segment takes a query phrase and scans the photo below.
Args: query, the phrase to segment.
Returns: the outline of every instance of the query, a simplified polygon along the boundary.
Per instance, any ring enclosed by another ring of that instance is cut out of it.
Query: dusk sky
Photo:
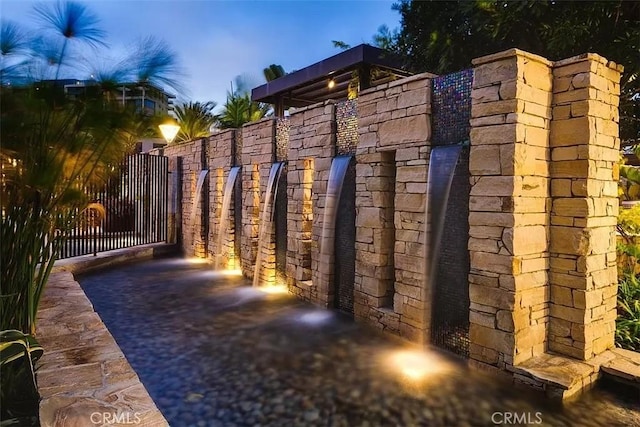
[[[137,39],[150,35],[161,37],[177,52],[185,72],[184,85],[188,91],[177,98],[198,101],[215,101],[220,105],[224,103],[231,81],[238,75],[248,75],[255,86],[263,83],[262,69],[273,63],[282,65],[286,71],[299,69],[340,52],[330,41],[340,40],[353,46],[370,41],[380,25],[385,24],[391,29],[399,27],[399,14],[391,8],[393,0],[345,1],[226,1],[206,0],[91,0],[82,2],[99,18],[101,28],[106,31],[110,55],[120,59]],[[0,0],[0,16],[32,30],[36,25],[33,14],[33,5],[39,2],[27,0]],[[79,71],[77,78],[88,78],[86,71]]]

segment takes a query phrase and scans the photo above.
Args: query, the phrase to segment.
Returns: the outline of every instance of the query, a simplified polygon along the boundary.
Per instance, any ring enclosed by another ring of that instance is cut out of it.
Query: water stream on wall
[[[225,268],[221,264],[223,258],[223,243],[229,240],[229,228],[227,225],[229,218],[231,199],[237,177],[241,168],[240,166],[231,167],[223,192],[223,198],[220,222],[218,232],[218,239],[216,248],[215,269]],[[241,208],[237,206],[234,208],[238,209]]]
[[[320,243],[320,251],[321,255],[328,255],[332,253],[333,244],[335,239],[335,235],[336,215],[346,172],[352,157],[353,156],[338,156],[333,159],[329,175],[324,211],[322,233]]]
[[[434,146],[431,152],[428,172],[427,193],[425,211],[425,223],[429,225],[429,232],[425,233],[425,248],[426,252],[425,275],[427,282],[427,289],[431,289],[436,276],[438,259],[442,238],[446,210],[456,165],[463,145]]]
[[[273,197],[273,201],[275,204],[275,195],[278,193],[273,189],[277,186],[284,162],[277,162],[271,166],[263,208],[259,226],[257,254],[254,272],[253,282],[253,286],[260,286],[260,276],[262,260],[262,253],[267,240],[267,232],[272,221],[273,215],[269,215]]]
[[[195,221],[196,217],[197,209],[200,204],[202,193],[202,188],[209,170],[201,170],[198,178],[195,191],[194,196],[190,218],[190,228],[195,234]]]

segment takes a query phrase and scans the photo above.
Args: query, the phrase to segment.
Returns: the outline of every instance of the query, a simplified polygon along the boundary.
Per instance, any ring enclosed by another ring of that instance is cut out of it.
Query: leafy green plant
[[[617,301],[617,307],[618,317],[616,321],[615,341],[618,346],[629,350],[640,351],[640,278],[638,274],[638,269],[640,262],[640,246],[637,242],[640,231],[640,204],[628,209],[622,209],[619,214],[617,227],[620,237],[617,247],[617,252],[619,272],[619,283]]]
[[[43,349],[33,337],[16,330],[6,330],[0,332],[0,372],[2,379],[0,386],[0,395],[1,409],[0,418],[4,425],[24,425],[36,421],[31,419],[36,413],[39,399],[35,371],[35,365],[37,361],[43,354]]]
[[[218,117],[212,112],[217,104],[213,100],[205,103],[193,102],[182,103],[174,107],[174,112],[180,125],[180,129],[178,134],[177,141],[181,142],[188,141],[201,137],[205,137],[211,134],[210,128],[217,122]]]
[[[103,45],[101,38],[103,34],[96,26],[97,19],[82,5],[70,2],[56,4],[46,3],[36,8],[43,35],[26,44],[14,35],[20,33],[15,24],[2,23],[2,39],[0,79],[0,165],[2,169],[0,206],[1,210],[0,247],[0,330],[14,329],[35,335],[35,321],[39,302],[59,249],[76,223],[84,217],[77,213],[85,210],[90,202],[84,193],[85,187],[104,185],[113,165],[117,164],[130,149],[137,136],[149,126],[134,111],[115,101],[111,91],[127,82],[115,78],[124,78],[145,84],[169,83],[176,64],[171,52],[166,49],[166,45],[154,39],[145,39],[132,60],[122,64],[122,70],[105,73],[102,80],[83,95],[71,98],[65,95],[64,87],[46,78],[54,76],[58,78],[68,66],[91,69],[73,61],[79,57],[87,57],[78,53],[83,44],[95,49]]]
[[[640,281],[637,274],[627,273],[620,279],[619,288],[617,301],[618,315],[616,322],[616,330],[615,337],[617,345],[623,348],[636,351],[640,351]]]

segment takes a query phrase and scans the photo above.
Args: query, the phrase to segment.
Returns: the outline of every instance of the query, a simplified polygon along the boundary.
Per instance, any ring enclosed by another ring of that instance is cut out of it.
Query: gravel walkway
[[[317,309],[288,295],[264,293],[251,288],[248,281],[214,272],[207,264],[193,264],[181,259],[161,259],[78,277],[79,282],[159,408],[172,426],[428,426],[490,426],[502,423],[562,426],[640,426],[640,403],[632,398],[617,397],[604,390],[594,390],[571,404],[555,405],[537,393],[521,391],[495,378],[467,368],[456,359],[435,351],[417,353],[408,347],[331,311]]]

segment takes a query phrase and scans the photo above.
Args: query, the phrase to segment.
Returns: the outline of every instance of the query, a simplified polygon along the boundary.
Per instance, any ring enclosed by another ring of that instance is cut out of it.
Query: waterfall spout
[[[331,165],[328,182],[324,211],[322,232],[320,244],[320,255],[327,256],[331,254],[335,237],[336,214],[342,190],[344,180],[347,169],[351,160],[352,156],[338,156],[333,159]],[[322,258],[320,262],[326,262]]]
[[[194,196],[190,218],[190,226],[195,235],[195,222],[197,209],[200,203],[201,198],[202,194],[202,188],[204,184],[207,175],[209,171],[208,169],[204,170],[201,170],[198,178],[195,191]]]
[[[223,198],[220,222],[218,232],[218,239],[216,248],[215,265],[215,270],[226,268],[221,265],[224,257],[223,250],[223,245],[225,241],[228,241],[229,236],[229,232],[227,224],[229,219],[229,213],[232,193],[241,167],[237,166],[231,168],[223,191]],[[236,205],[235,209],[240,209]]]
[[[425,277],[427,289],[432,289],[437,271],[437,266],[442,238],[446,210],[456,165],[463,145],[434,146],[431,151],[428,175],[426,204],[425,209],[425,223],[428,231],[425,235]]]
[[[275,202],[276,191],[274,191],[277,186],[284,162],[277,162],[271,166],[263,208],[259,226],[257,255],[254,269],[253,286],[260,286],[260,277],[263,252],[267,237],[267,232],[274,216],[269,214],[269,209],[272,204],[272,195]]]

